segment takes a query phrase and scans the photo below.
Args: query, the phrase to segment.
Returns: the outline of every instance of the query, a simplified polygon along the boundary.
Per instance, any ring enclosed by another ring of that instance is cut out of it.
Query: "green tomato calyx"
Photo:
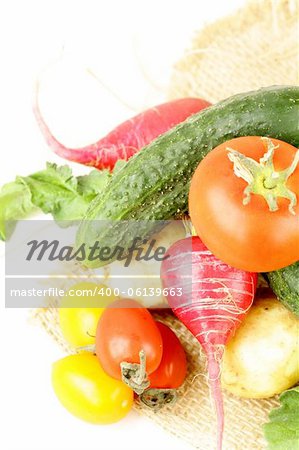
[[[278,211],[277,198],[285,198],[289,200],[289,212],[295,216],[294,208],[297,203],[296,194],[287,188],[287,180],[297,168],[299,160],[299,149],[296,153],[290,166],[284,170],[280,171],[275,170],[273,162],[274,150],[280,147],[276,145],[267,137],[260,138],[266,143],[267,151],[258,162],[227,146],[229,160],[233,163],[233,169],[236,176],[245,180],[248,184],[244,190],[243,204],[246,205],[250,203],[251,198],[251,194],[257,194],[263,196],[267,203],[270,211]]]
[[[139,398],[142,403],[154,411],[158,411],[165,406],[174,404],[177,400],[177,394],[175,389],[161,389],[151,388],[146,390],[141,394]]]
[[[125,361],[120,363],[122,377],[122,381],[126,384],[138,395],[142,394],[146,388],[147,389],[149,387],[150,383],[147,376],[146,369],[146,356],[144,350],[141,350],[139,353],[140,363],[130,363]]]

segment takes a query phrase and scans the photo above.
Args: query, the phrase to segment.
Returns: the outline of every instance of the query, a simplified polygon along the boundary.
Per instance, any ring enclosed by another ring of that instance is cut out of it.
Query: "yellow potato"
[[[245,320],[227,346],[224,355],[222,370],[222,386],[230,392],[240,397],[255,398],[267,398],[279,393],[291,387],[299,381],[299,319],[282,305],[269,289],[263,289],[250,310]]]

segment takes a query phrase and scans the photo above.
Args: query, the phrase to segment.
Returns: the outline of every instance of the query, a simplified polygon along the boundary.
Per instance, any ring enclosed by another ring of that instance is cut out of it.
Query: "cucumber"
[[[265,278],[266,278],[270,286],[281,302],[289,309],[299,317],[299,261],[295,263],[282,269],[265,274]]]
[[[233,96],[196,114],[159,137],[129,160],[108,185],[104,194],[97,197],[91,204],[85,217],[79,227],[77,235],[77,244],[93,245],[97,241],[100,247],[109,245],[112,249],[119,245],[128,250],[132,242],[131,221],[139,221],[139,237],[147,237],[152,233],[157,221],[162,221],[177,217],[187,211],[189,184],[193,173],[199,163],[211,149],[224,142],[235,137],[250,135],[267,136],[285,141],[296,146],[299,146],[299,86],[273,86]],[[93,261],[85,260],[85,264],[91,268],[107,264],[116,258],[112,257],[103,261],[97,260]]]

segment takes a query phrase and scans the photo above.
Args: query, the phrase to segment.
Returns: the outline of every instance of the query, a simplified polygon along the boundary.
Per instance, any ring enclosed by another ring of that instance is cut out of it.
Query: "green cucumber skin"
[[[265,276],[270,286],[281,302],[296,315],[299,316],[299,261],[286,267],[279,270],[267,273]]]
[[[149,221],[140,230],[140,235],[145,237],[151,233],[152,225],[150,221],[171,219],[187,211],[189,185],[191,177],[197,166],[207,153],[219,144],[236,137],[251,135],[267,136],[283,140],[295,146],[299,146],[299,87],[291,86],[274,86],[233,96],[196,114],[159,137],[129,160],[109,184],[104,194],[95,199],[91,204],[79,228],[77,235],[77,244],[85,243],[91,245],[96,241],[102,246],[112,246],[121,245],[127,249],[130,245],[130,237],[123,226],[121,233],[117,224],[99,230],[93,221],[98,220],[116,221],[127,220]],[[93,262],[85,261],[87,266],[97,267],[108,263],[99,261]]]

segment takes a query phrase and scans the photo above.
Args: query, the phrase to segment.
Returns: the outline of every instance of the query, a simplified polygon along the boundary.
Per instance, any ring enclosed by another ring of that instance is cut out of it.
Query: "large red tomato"
[[[299,152],[295,147],[279,140],[250,136],[230,140],[213,149],[202,161],[197,168],[192,179],[189,196],[189,210],[192,222],[200,238],[215,256],[234,267],[253,272],[265,272],[279,269],[299,260],[299,169],[298,164]]]

